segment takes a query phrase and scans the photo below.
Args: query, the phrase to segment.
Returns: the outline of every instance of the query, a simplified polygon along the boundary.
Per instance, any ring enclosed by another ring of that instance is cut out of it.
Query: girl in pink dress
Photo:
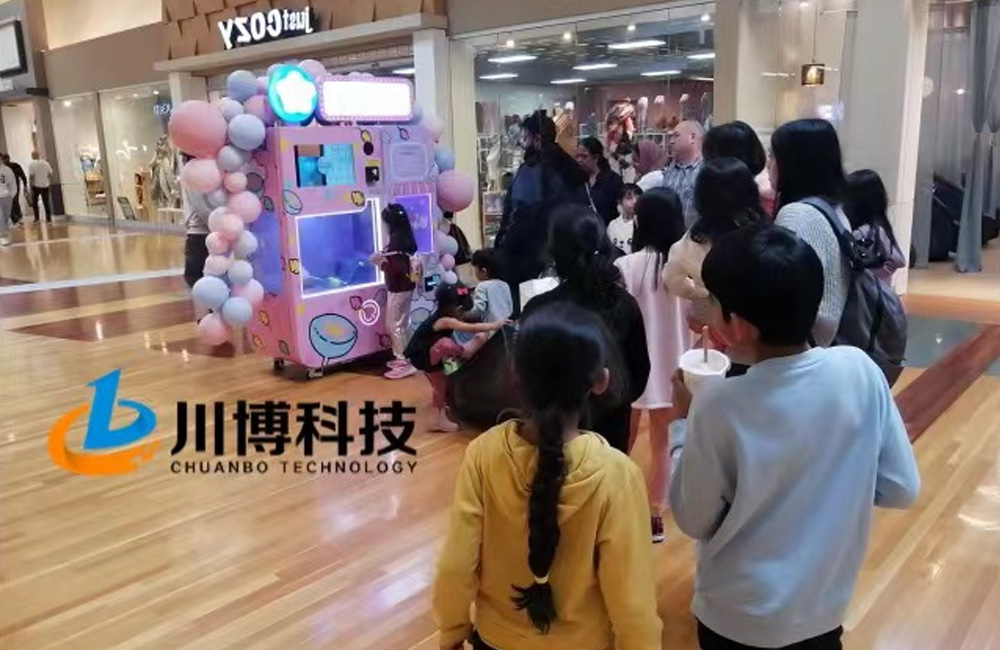
[[[685,233],[682,203],[676,193],[666,188],[658,188],[643,194],[635,204],[635,229],[632,254],[620,258],[615,262],[622,274],[626,288],[639,304],[644,323],[651,370],[644,393],[633,404],[629,449],[634,444],[643,410],[650,412],[650,443],[652,454],[652,474],[648,479],[653,543],[663,542],[664,537],[662,514],[666,506],[666,492],[669,481],[668,424],[674,419],[671,378],[677,369],[681,354],[690,348],[692,336],[686,322],[686,308],[679,297],[668,292],[660,277],[670,249]]]

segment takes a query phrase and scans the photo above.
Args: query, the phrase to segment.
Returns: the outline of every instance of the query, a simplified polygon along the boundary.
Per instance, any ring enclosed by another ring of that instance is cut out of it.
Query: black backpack
[[[876,363],[883,372],[890,386],[894,385],[902,372],[907,341],[908,321],[901,300],[892,288],[877,278],[871,270],[874,262],[866,244],[857,240],[843,225],[832,206],[822,199],[814,198],[802,201],[817,209],[824,216],[836,235],[841,251],[851,270],[851,275],[845,306],[833,345],[850,345],[861,349]]]

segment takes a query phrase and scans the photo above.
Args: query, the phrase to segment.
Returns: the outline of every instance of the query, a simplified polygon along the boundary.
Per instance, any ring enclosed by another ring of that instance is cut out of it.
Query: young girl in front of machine
[[[416,287],[413,268],[413,256],[418,249],[408,215],[403,205],[392,203],[382,211],[382,218],[388,231],[388,243],[382,251],[372,256],[371,260],[383,270],[387,292],[386,318],[391,340],[393,359],[388,362],[388,371],[383,375],[388,379],[400,379],[414,375],[417,371],[405,356],[405,352],[410,324],[410,315],[413,291]]]

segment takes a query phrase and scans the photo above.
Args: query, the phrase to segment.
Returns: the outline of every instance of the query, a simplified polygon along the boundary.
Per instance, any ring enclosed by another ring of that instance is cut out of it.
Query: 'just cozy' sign
[[[258,12],[249,16],[233,18],[218,22],[218,27],[226,49],[308,34],[314,33],[314,15],[311,8],[297,11],[275,9],[268,12]]]

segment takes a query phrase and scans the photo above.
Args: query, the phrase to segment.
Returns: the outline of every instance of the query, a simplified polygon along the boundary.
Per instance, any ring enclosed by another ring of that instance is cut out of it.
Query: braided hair
[[[517,609],[525,611],[534,626],[545,635],[558,615],[549,575],[559,543],[561,533],[557,517],[560,494],[565,478],[564,434],[567,428],[576,426],[581,412],[586,408],[587,397],[607,366],[609,358],[607,335],[598,316],[568,301],[561,301],[542,307],[525,318],[520,326],[514,358],[524,403],[530,415],[529,422],[535,433],[538,452],[537,468],[531,484],[528,508],[528,563],[534,579],[530,586],[513,585],[513,603]]]

